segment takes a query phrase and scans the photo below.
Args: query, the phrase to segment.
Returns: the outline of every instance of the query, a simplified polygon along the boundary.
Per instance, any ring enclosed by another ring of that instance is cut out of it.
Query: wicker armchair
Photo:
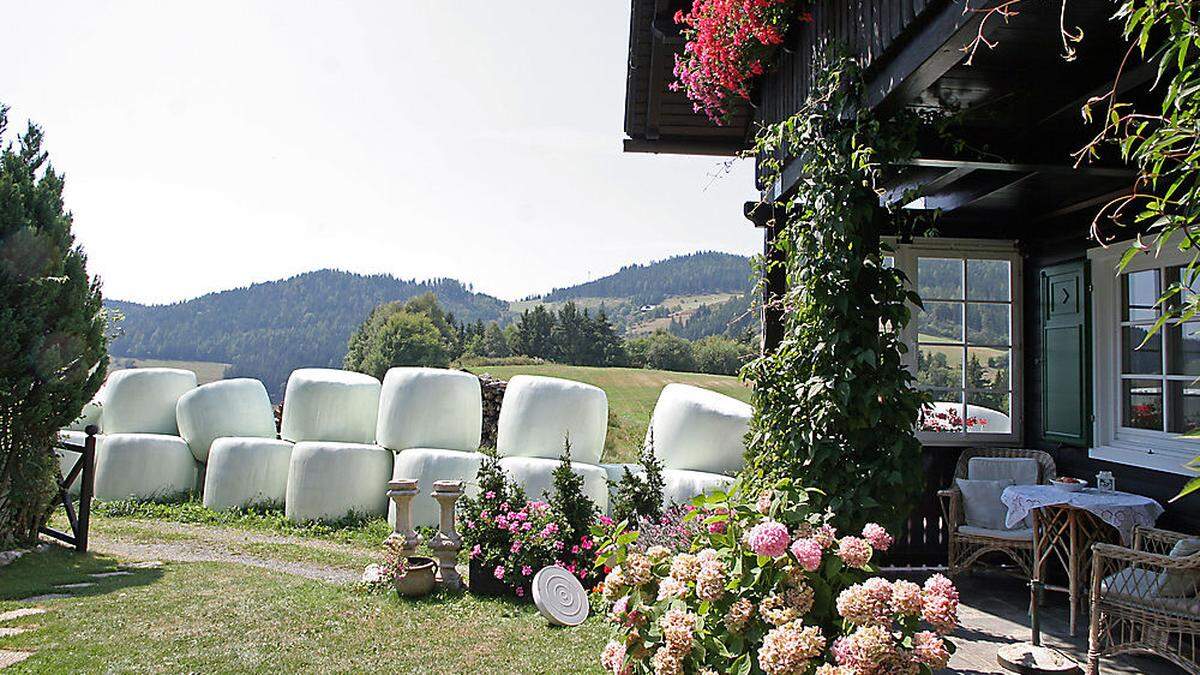
[[[1094,544],[1093,550],[1090,609],[1088,664],[1087,672],[1092,675],[1099,673],[1099,658],[1127,652],[1153,654],[1167,659],[1190,673],[1200,672],[1200,583],[1200,553],[1184,556],[1169,556],[1174,543],[1190,536],[1159,529],[1140,527],[1136,529],[1132,548],[1108,544]],[[1160,593],[1160,575],[1169,571],[1183,574],[1175,577],[1176,586],[1168,596]]]
[[[938,492],[949,538],[948,572],[952,576],[968,570],[979,563],[982,557],[990,553],[999,553],[1005,555],[1014,562],[1024,578],[1032,578],[1033,566],[1033,545],[1032,540],[985,536],[960,532],[960,527],[966,524],[961,492],[953,482],[949,487]],[[1038,462],[1039,484],[1044,484],[1057,476],[1055,462],[1048,453],[1036,450],[989,448],[965,449],[961,454],[956,465],[955,478],[967,478],[970,459],[977,457],[1016,458],[1029,458]]]

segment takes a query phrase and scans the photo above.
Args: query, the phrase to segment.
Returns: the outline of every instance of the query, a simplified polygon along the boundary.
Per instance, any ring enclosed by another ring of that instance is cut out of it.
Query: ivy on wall
[[[910,303],[921,302],[899,271],[887,266],[879,233],[902,218],[897,210],[881,206],[878,186],[881,165],[900,162],[914,155],[918,119],[904,112],[879,120],[860,104],[861,74],[851,58],[818,55],[815,84],[805,105],[791,118],[761,131],[754,149],[767,185],[777,178],[787,157],[803,163],[802,178],[794,192],[772,205],[785,222],[776,224],[775,246],[781,254],[779,262],[760,261],[760,265],[783,264],[788,290],[780,300],[786,330],[778,349],[752,362],[744,373],[755,382],[754,413],[749,437],[746,475],[763,485],[785,477],[821,490],[816,506],[833,509],[838,527],[857,530],[870,520],[894,527],[904,519],[922,487],[921,446],[912,433],[926,399],[902,361],[906,350],[899,333],[910,320]]]

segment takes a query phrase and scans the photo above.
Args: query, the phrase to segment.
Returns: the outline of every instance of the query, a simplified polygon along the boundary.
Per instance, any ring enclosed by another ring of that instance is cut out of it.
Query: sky
[[[629,20],[629,2],[445,0],[358,2],[66,2],[23,0],[6,3],[0,30],[0,102],[10,107],[10,137],[30,119],[44,127],[52,163],[66,175],[66,201],[92,271],[103,279],[105,297],[160,304],[325,267],[411,278],[453,277],[500,298],[514,299],[602,276],[626,265],[704,249],[750,254],[761,246],[759,233],[741,215],[742,202],[754,198],[751,163],[720,158],[622,153],[621,147]]]

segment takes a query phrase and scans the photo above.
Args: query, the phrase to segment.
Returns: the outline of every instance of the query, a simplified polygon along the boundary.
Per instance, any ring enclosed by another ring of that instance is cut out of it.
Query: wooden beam
[[[883,62],[876,73],[868,80],[865,92],[866,103],[869,107],[889,111],[901,108],[966,57],[962,49],[976,34],[987,10],[997,7],[1003,0],[951,0],[939,11],[898,50],[893,57]]]
[[[1115,199],[1132,194],[1132,185],[1126,187],[1099,195],[1064,206],[1034,217],[1032,223],[1037,224],[1065,216],[1088,208],[1101,206]]]
[[[915,158],[906,164],[911,166],[948,168],[961,167],[970,168],[975,170],[1024,173],[1035,172],[1040,174],[1067,175],[1102,178],[1132,178],[1136,175],[1134,170],[1126,167],[1085,166],[1076,168],[1069,164],[1032,164],[1013,162],[981,161],[940,158],[923,158]]]
[[[894,204],[904,199],[907,194],[916,188],[921,196],[942,191],[955,182],[977,170],[973,167],[958,166],[942,170],[932,167],[913,167],[918,173],[902,174],[896,183],[888,187],[884,195],[880,197],[880,206]]]
[[[1017,185],[1035,176],[1036,172],[1023,173],[1001,172],[985,173],[977,172],[972,175],[972,180],[962,181],[941,192],[931,192],[921,198],[922,203],[920,208],[948,212],[967,206],[988,196]]]
[[[1082,107],[1087,101],[1095,97],[1104,95],[1113,90],[1113,81],[1110,80],[1104,84],[1089,91],[1083,95],[1057,109],[1038,121],[1039,126],[1044,125],[1068,114],[1079,115]],[[1154,63],[1143,63],[1124,73],[1121,78],[1116,84],[1116,92],[1118,97],[1132,89],[1152,81],[1157,71]],[[1096,117],[1102,117],[1102,113]]]
[[[625,138],[623,142],[623,151],[633,153],[677,154],[682,155],[717,156],[728,157],[737,155],[746,148],[746,143],[729,139],[686,140],[680,139],[664,139],[654,140],[631,138]]]

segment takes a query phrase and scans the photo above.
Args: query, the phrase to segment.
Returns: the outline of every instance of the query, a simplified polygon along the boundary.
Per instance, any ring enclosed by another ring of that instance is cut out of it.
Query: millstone
[[[566,626],[577,626],[587,618],[589,611],[587,594],[578,579],[564,568],[557,566],[547,566],[539,571],[534,577],[532,585],[532,595],[539,612],[555,625]]]
[[[1025,675],[1077,675],[1082,673],[1079,665],[1056,650],[1024,643],[1002,646],[997,653],[997,662],[1007,670]]]

